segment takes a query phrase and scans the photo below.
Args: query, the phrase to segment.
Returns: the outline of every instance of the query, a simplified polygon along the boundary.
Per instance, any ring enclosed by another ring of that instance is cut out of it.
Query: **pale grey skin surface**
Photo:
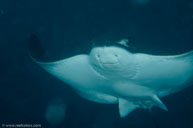
[[[138,53],[136,54],[131,53],[125,49],[114,46],[109,47],[97,47],[92,49],[89,55],[79,55],[75,56],[62,60],[54,62],[45,63],[36,61],[39,64],[47,71],[54,76],[71,86],[83,97],[89,100],[96,102],[103,103],[112,104],[119,103],[119,108],[120,116],[124,117],[137,108],[141,107],[149,110],[153,106],[157,106],[167,111],[167,107],[161,102],[158,97],[163,97],[168,95],[179,91],[193,83],[193,52],[186,53],[181,55],[171,56],[158,56]]]

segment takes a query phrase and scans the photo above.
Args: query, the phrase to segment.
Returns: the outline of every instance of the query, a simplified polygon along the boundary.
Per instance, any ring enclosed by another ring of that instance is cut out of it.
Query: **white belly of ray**
[[[55,62],[47,63],[36,62],[38,63],[46,70],[51,74],[73,87],[77,91],[79,95],[91,101],[102,103],[112,104],[119,103],[119,112],[121,117],[124,117],[137,108],[141,107],[149,110],[152,106],[156,106],[162,109],[167,110],[167,108],[158,97],[162,97],[178,91],[184,88],[190,84],[193,74],[193,52],[191,52],[186,54],[177,56],[155,56],[143,54],[133,54],[129,53],[124,59],[128,61],[127,63],[132,65],[123,65],[120,70],[116,68],[113,64],[112,67],[116,69],[106,71],[104,66],[98,70],[98,67],[93,67],[89,59],[89,55],[78,55],[70,58]],[[132,70],[136,70],[134,75],[130,75]],[[122,60],[118,60],[122,65]],[[135,66],[139,66],[136,68],[130,68]],[[108,65],[107,69],[112,65]],[[122,69],[124,69],[121,75]]]

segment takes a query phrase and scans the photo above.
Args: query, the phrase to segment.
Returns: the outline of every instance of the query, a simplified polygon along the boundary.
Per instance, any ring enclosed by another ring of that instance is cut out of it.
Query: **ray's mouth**
[[[101,60],[103,59],[99,60],[100,64],[106,66],[110,66],[119,64],[119,60],[105,60],[107,59],[103,60]]]
[[[118,62],[113,62],[115,63],[110,62],[108,63],[107,61],[106,63],[102,63],[102,64],[107,65],[111,65],[118,64]]]
[[[117,62],[101,62],[102,65],[107,66],[115,65],[119,64],[118,60]]]

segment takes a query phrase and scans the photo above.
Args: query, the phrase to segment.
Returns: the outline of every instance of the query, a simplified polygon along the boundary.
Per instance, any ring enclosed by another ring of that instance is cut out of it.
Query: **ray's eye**
[[[118,57],[118,55],[116,54],[113,55],[116,57]]]

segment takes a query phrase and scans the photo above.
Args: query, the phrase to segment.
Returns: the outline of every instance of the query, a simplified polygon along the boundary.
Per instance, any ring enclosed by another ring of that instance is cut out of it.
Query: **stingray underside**
[[[31,35],[30,39],[29,40],[29,51],[30,55],[34,62],[38,64],[47,71],[51,74],[58,78],[67,83],[71,83],[72,80],[74,79],[74,81],[80,81],[81,78],[83,77],[87,77],[91,76],[96,77],[92,75],[95,73],[91,72],[94,70],[89,70],[89,64],[87,58],[88,58],[87,55],[77,55],[69,58],[57,60],[51,59],[48,55],[46,51],[43,47],[39,39],[36,35]],[[82,97],[88,100],[95,102],[108,104],[112,104],[117,103],[117,99],[116,97],[105,94],[87,90],[88,91],[83,91],[77,90],[77,93]],[[73,72],[76,72],[74,76]],[[74,82],[73,83],[71,84],[74,84]]]

